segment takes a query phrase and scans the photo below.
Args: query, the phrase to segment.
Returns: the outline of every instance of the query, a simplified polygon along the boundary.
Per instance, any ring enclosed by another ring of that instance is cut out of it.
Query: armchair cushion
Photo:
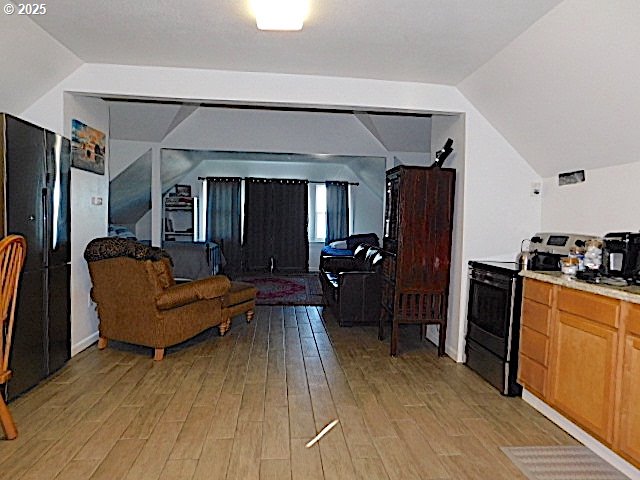
[[[189,304],[195,301],[202,300],[208,300],[223,296],[229,290],[231,283],[227,277],[220,275],[182,284],[174,285],[162,291],[157,297],[156,303],[159,310],[166,310]]]

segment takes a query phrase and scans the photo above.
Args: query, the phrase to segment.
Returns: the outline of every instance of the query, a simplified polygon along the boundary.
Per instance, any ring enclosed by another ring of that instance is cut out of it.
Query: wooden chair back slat
[[[9,235],[0,241],[0,322],[2,333],[0,336],[0,348],[1,358],[0,371],[4,372],[8,371],[8,365],[14,322],[19,277],[23,267],[26,253],[26,241],[22,236],[16,235]]]
[[[0,384],[4,384],[12,377],[8,366],[11,347],[15,316],[15,312],[20,274],[22,270],[26,254],[26,240],[20,235],[8,235],[0,241]],[[17,430],[4,400],[0,395],[0,424],[7,439],[13,439],[17,437]]]

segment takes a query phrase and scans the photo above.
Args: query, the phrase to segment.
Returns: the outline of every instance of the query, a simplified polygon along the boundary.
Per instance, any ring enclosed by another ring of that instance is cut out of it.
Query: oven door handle
[[[469,274],[469,280],[474,281],[503,289],[510,289],[511,283],[511,279],[506,281],[497,279],[491,274],[486,272],[478,273],[480,272],[474,272]]]

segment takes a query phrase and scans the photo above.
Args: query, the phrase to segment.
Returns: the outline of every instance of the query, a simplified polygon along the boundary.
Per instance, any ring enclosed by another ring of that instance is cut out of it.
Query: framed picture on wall
[[[175,185],[175,190],[176,196],[181,197],[191,197],[191,186],[189,185]]]
[[[86,125],[78,120],[72,119],[71,144],[71,166],[80,169],[89,171],[97,174],[104,175],[105,171],[106,135],[102,132]]]

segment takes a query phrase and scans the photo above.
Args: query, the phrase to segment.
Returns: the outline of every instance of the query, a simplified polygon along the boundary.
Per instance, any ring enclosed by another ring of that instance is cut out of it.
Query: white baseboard
[[[583,444],[597,455],[619,470],[626,475],[632,480],[640,480],[640,471],[631,464],[604,445],[565,417],[561,414],[525,389],[522,395],[523,400],[554,423]]]
[[[96,332],[76,343],[71,346],[71,357],[76,355],[92,345],[97,341],[99,336],[98,332]]]
[[[427,332],[426,338],[430,341],[437,346],[439,342],[439,338],[436,327],[432,329],[428,327]],[[454,347],[450,345],[445,345],[445,352],[447,356],[448,356],[458,363],[461,363],[458,359],[458,354]]]

